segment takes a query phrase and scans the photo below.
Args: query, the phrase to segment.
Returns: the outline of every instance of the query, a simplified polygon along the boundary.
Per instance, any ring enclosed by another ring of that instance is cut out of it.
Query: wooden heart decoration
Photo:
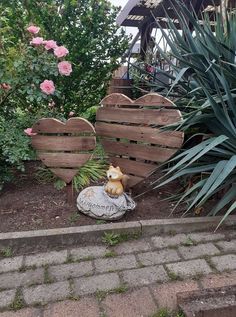
[[[151,93],[143,96],[136,100],[132,100],[123,94],[118,93],[114,93],[105,97],[101,102],[102,106],[98,109],[96,119],[96,134],[101,137],[101,141],[105,151],[109,156],[110,162],[120,167],[124,173],[130,175],[130,187],[134,186],[143,180],[156,170],[159,164],[167,160],[176,153],[183,143],[184,136],[183,132],[177,131],[160,131],[160,127],[174,123],[182,120],[181,114],[172,101],[156,93]]]
[[[86,120],[82,118],[71,118],[64,123],[56,119],[50,118],[42,118],[32,126],[32,132],[37,134],[32,136],[32,145],[37,151],[37,155],[46,166],[49,167],[52,172],[67,183],[71,182],[73,178],[78,172],[78,168],[86,163],[92,157],[92,152],[96,146],[96,140],[94,126]]]

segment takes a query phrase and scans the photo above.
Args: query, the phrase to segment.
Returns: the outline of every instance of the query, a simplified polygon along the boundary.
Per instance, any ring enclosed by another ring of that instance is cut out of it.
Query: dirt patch
[[[0,215],[1,219],[0,226],[0,232],[19,231],[65,227],[89,225],[99,223],[95,220],[80,213],[77,213],[76,201],[77,193],[75,195],[75,202],[73,206],[66,204],[66,193],[65,189],[59,191],[55,189],[53,184],[39,184],[35,177],[35,172],[39,166],[39,162],[30,162],[26,164],[26,172],[18,175],[17,180],[13,183],[6,185],[0,195]],[[184,206],[178,207],[170,217],[170,213],[174,205],[172,202],[164,200],[171,195],[176,194],[181,188],[180,184],[176,182],[157,190],[154,190],[136,199],[137,205],[136,209],[127,213],[121,221],[132,221],[148,219],[153,219],[173,217],[180,217],[184,210]],[[156,175],[146,180],[134,190],[133,197],[148,189],[150,183],[159,175]],[[204,215],[201,212],[200,216]]]

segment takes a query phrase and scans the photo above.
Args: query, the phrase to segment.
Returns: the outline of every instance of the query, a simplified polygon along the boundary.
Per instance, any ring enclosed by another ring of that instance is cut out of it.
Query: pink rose
[[[69,117],[73,117],[75,113],[72,111],[69,112]]]
[[[46,51],[47,50],[48,50],[57,48],[57,44],[56,41],[52,40],[47,40],[45,41],[44,42]]]
[[[69,52],[64,46],[58,46],[58,47],[54,49],[54,55],[59,58],[62,57],[66,56]]]
[[[29,136],[33,136],[38,134],[37,133],[33,133],[32,130],[32,128],[28,128],[24,130],[25,134]]]
[[[71,63],[70,63],[66,61],[61,61],[63,62],[59,62],[58,65],[58,69],[60,74],[62,75],[69,76],[72,71],[72,67]]]
[[[49,80],[44,80],[40,85],[40,90],[41,88],[42,92],[48,95],[53,94],[55,90],[55,87],[53,81]]]
[[[31,46],[32,45],[37,45],[35,46],[41,45],[45,42],[44,41],[42,37],[36,37],[31,40],[33,41],[30,41]]]
[[[9,89],[10,91],[11,87],[9,84],[3,83],[4,84],[0,84],[0,88],[1,88],[8,91]]]
[[[40,30],[40,28],[36,26],[32,25],[28,27],[27,30],[29,32],[33,34],[37,34]]]

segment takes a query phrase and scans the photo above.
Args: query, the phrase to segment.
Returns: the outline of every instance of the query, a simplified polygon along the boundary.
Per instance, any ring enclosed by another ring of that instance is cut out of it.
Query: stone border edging
[[[190,233],[198,231],[210,230],[214,231],[214,230],[221,219],[221,215],[216,217],[183,218],[145,220],[130,222],[123,222],[95,225],[90,225],[78,227],[73,227],[28,231],[0,233],[0,248],[5,247],[9,247],[26,252],[31,252],[36,250],[39,248],[48,250],[54,248],[76,245],[77,246],[91,244],[100,240],[104,232],[139,234],[145,236],[157,234],[178,233]],[[222,227],[226,228],[231,227],[236,227],[236,216],[229,216],[225,221]]]

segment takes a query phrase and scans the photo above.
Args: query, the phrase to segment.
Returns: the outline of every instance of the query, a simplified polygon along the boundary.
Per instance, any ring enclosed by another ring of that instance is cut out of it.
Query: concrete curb
[[[72,246],[88,245],[89,244],[98,243],[105,232],[142,234],[142,236],[146,236],[155,234],[180,233],[187,233],[199,231],[210,230],[213,232],[217,225],[221,219],[221,217],[200,217],[198,218],[181,218],[150,220],[146,220],[131,222],[124,222],[96,225],[92,225],[77,227],[60,228],[52,229],[28,231],[16,232],[0,233],[0,248],[6,247],[10,247],[19,251],[21,250],[25,253],[39,250],[49,250],[53,248],[58,248]],[[222,226],[223,228],[236,227],[236,216],[229,216]]]

